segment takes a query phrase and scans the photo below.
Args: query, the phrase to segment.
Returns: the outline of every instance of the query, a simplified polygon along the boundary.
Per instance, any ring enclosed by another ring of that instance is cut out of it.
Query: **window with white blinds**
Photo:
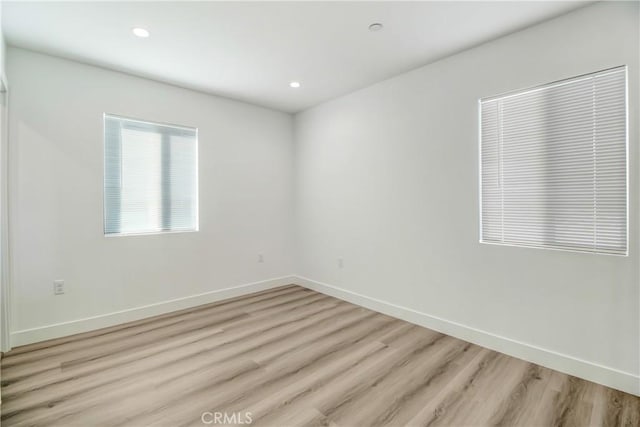
[[[104,119],[104,141],[105,153],[104,186],[104,235],[117,235],[185,231],[196,231],[198,227],[197,129],[141,121],[105,114]]]
[[[481,130],[480,155],[481,242],[509,245],[561,249],[609,254],[627,255],[628,209],[627,108],[626,67],[616,68],[480,101]]]

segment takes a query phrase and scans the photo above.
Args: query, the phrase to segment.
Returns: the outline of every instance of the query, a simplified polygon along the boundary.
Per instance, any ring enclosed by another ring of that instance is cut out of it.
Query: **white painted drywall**
[[[635,381],[640,370],[639,267],[640,170],[639,127],[639,4],[635,2],[609,2],[595,4],[329,102],[296,115],[295,189],[297,274],[360,295],[413,310],[454,323],[601,366]],[[478,244],[478,99],[624,64],[628,65],[630,158],[630,256],[624,257]],[[344,267],[339,269],[337,259],[344,258]]]
[[[13,274],[13,331],[17,332],[153,304],[287,275],[292,272],[292,119],[290,115],[231,100],[215,97],[123,74],[10,47],[8,51],[7,71],[11,80],[10,141],[10,209]],[[148,120],[197,127],[199,131],[199,154],[200,232],[106,238],[103,234],[103,112]],[[53,296],[54,279],[65,279],[67,294]],[[264,254],[264,263],[258,263],[258,253]]]
[[[0,351],[6,352],[11,349],[10,340],[10,325],[9,321],[11,308],[9,302],[11,299],[9,285],[8,251],[7,192],[7,184],[8,180],[7,169],[8,126],[7,105],[8,96],[7,91],[7,79],[5,73],[5,55],[6,47],[2,25],[2,14],[4,5],[0,0]]]
[[[5,68],[6,46],[4,34],[4,30],[2,25],[2,21],[3,11],[4,5],[2,1],[0,1],[0,75],[4,76],[5,72]]]

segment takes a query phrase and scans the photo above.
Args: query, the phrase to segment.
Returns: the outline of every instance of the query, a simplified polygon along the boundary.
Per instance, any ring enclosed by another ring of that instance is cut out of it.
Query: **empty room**
[[[640,427],[640,1],[1,1],[0,6],[0,417],[1,426],[240,426],[297,427],[452,426],[611,426]]]

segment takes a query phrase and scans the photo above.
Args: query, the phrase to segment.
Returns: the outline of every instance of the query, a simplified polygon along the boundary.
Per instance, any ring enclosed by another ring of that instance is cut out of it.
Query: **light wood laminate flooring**
[[[640,398],[529,363],[297,286],[291,285],[96,331],[16,348],[2,359],[2,426],[203,426],[202,414],[210,425],[248,423],[267,426],[479,426],[640,426]],[[228,415],[226,419],[214,418],[216,413]]]

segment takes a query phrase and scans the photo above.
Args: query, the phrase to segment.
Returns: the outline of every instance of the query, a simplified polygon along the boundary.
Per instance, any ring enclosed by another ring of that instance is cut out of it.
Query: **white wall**
[[[5,73],[5,56],[6,46],[2,26],[2,14],[3,4],[0,0],[0,351],[8,351],[10,348],[10,329],[9,327],[10,295],[8,283],[9,281],[7,250],[8,241],[7,236],[8,232],[7,225],[7,147],[8,134],[7,129],[7,79]]]
[[[297,274],[310,279],[306,284],[390,312],[506,352],[639,394],[640,346],[639,162],[639,25],[638,2],[596,4],[391,79],[324,104],[295,116],[296,158]],[[621,257],[478,244],[478,98],[621,65],[629,66],[630,204],[630,257]],[[344,258],[344,269],[337,268],[338,257]]]
[[[2,28],[2,15],[3,5],[1,0],[0,2],[0,76],[4,76],[5,72],[5,68],[6,44],[4,38],[4,34]]]
[[[292,272],[292,116],[228,99],[219,98],[111,71],[14,48],[8,48],[7,70],[11,83],[10,138],[10,220],[12,244],[14,345],[100,326],[185,306],[183,302],[67,325],[47,326],[134,308],[287,275]],[[103,231],[103,112],[199,128],[200,232],[104,238]],[[61,296],[53,296],[54,279],[65,279],[68,293]],[[187,305],[206,302],[212,296],[189,299]],[[258,253],[264,254],[264,263],[258,264]]]

